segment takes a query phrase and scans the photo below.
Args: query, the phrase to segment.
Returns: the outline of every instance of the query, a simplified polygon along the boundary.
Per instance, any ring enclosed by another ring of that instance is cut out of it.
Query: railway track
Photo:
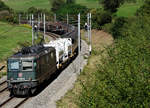
[[[5,67],[6,66],[2,66],[1,68],[0,66],[0,71],[4,69]]]
[[[4,82],[0,83],[0,93],[5,92],[3,91],[7,90],[7,81],[2,81]]]
[[[7,86],[7,81],[6,80],[0,83],[0,108],[18,108],[26,102],[29,98],[30,97],[24,98],[11,97],[9,96],[10,92],[9,94]]]
[[[11,97],[9,98],[2,103],[0,104],[0,108],[1,108],[7,103],[13,99],[15,97]]]
[[[47,35],[51,37],[55,40],[58,38],[60,38],[60,36],[56,34],[48,32],[46,32]]]
[[[18,108],[26,102],[29,98],[26,98],[24,99],[13,108]]]
[[[0,108],[18,108],[26,102],[29,98],[18,98],[14,97],[10,97],[8,98],[0,104]]]

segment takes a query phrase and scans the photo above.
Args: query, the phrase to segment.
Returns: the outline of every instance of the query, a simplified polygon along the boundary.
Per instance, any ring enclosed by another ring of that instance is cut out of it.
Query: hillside
[[[49,10],[51,7],[49,0],[4,0],[4,1],[8,6],[17,11],[25,11],[29,8],[33,6],[38,8],[47,9]],[[76,3],[79,4],[86,6],[89,8],[93,8],[97,7],[98,9],[99,5],[97,0],[77,0]]]
[[[150,67],[149,69],[150,63],[150,37],[149,39],[150,31],[150,20],[149,22],[150,15],[149,10],[150,12],[150,0],[147,0],[141,8],[137,11],[137,15],[133,17],[123,18],[121,17],[115,20],[112,24],[111,33],[114,39],[114,43],[109,47],[106,48],[106,50],[102,51],[98,48],[100,46],[101,40],[104,44],[109,43],[109,40],[102,40],[109,35],[105,35],[101,37],[104,33],[97,34],[93,33],[93,40],[93,50],[92,55],[89,59],[88,65],[84,69],[79,76],[72,90],[71,90],[59,101],[57,103],[58,108],[71,108],[69,107],[78,108],[149,108],[150,104]],[[96,45],[96,41],[99,45]]]
[[[33,6],[39,8],[46,9],[50,10],[51,8],[51,6],[49,0],[4,0],[4,1],[8,6],[17,11],[25,11],[29,8]],[[133,16],[138,8],[143,4],[143,1],[142,0],[138,0],[138,2],[136,3],[126,3],[122,6],[119,9],[117,13],[117,16]],[[103,7],[99,4],[98,0],[76,0],[76,3],[81,5],[86,6],[89,8],[99,8]]]
[[[12,54],[19,45],[19,43],[30,42],[32,38],[32,36],[31,29],[23,27],[23,26],[12,25],[7,23],[1,22],[0,23],[0,60],[4,59]]]
[[[43,8],[50,9],[51,7],[49,1],[50,0],[4,0],[5,4],[12,8],[13,9],[17,11],[25,11],[29,8],[33,6],[38,8],[42,8],[43,10]]]

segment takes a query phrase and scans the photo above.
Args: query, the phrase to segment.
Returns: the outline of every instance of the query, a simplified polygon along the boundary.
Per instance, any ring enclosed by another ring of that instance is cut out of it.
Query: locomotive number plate
[[[17,78],[17,80],[22,81],[26,80],[24,79],[26,78]]]

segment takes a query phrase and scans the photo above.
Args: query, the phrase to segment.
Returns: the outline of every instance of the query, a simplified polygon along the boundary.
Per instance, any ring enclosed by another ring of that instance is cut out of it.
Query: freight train
[[[10,95],[27,95],[34,94],[38,86],[39,86],[45,81],[49,79],[51,75],[61,68],[66,62],[67,61],[76,54],[78,53],[78,43],[77,28],[73,26],[67,26],[70,28],[68,28],[70,32],[65,32],[65,34],[59,36],[61,37],[57,39],[49,42],[49,43],[41,45],[36,45],[29,47],[22,48],[22,50],[8,58],[7,63],[7,78],[8,86],[10,93]]]

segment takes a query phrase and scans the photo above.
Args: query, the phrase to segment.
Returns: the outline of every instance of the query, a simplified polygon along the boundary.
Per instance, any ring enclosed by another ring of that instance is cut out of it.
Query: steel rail
[[[1,66],[0,71],[4,69],[5,68],[5,64],[4,66]]]
[[[13,108],[18,108],[26,102],[29,98],[30,97],[26,98],[23,100],[18,104]]]
[[[6,80],[2,82],[1,81],[0,85],[2,85],[7,82]]]
[[[5,89],[0,90],[0,94],[1,93],[8,89],[8,87],[3,88]]]
[[[0,107],[4,106],[6,104],[14,98],[15,97],[11,97],[5,101],[1,104],[0,103]]]
[[[54,34],[55,33],[46,32],[47,35],[55,39],[59,38],[60,37]]]

